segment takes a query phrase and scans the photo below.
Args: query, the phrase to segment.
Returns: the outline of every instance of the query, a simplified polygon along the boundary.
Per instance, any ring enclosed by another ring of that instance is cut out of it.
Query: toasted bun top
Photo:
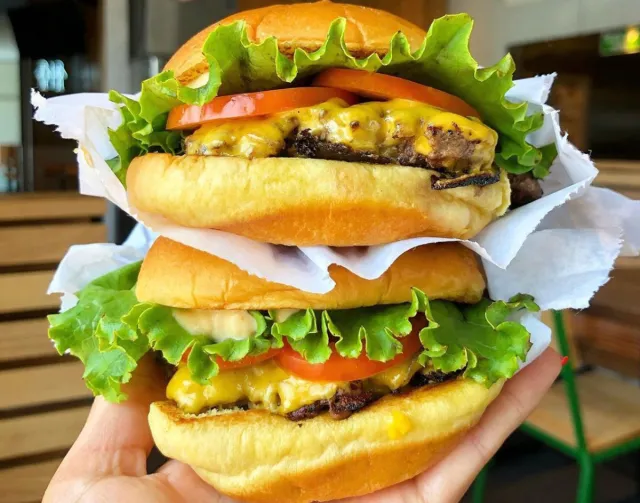
[[[326,37],[330,23],[337,18],[342,17],[347,19],[347,26],[345,34],[345,43],[350,52],[358,57],[365,57],[375,52],[382,56],[388,51],[390,39],[396,32],[401,31],[407,38],[413,51],[423,42],[426,33],[421,28],[399,17],[384,11],[367,7],[336,3],[325,0],[312,3],[282,5],[273,5],[262,8],[236,13],[202,30],[183,45],[166,64],[165,70],[173,70],[177,78],[184,86],[208,71],[208,65],[202,53],[202,48],[207,37],[218,25],[227,25],[239,20],[246,21],[249,39],[253,42],[260,42],[274,35],[278,40],[280,50],[290,56],[297,47],[313,52],[322,45]]]
[[[485,288],[485,283],[476,257],[470,250],[456,243],[434,244],[413,249],[400,256],[379,279],[366,280],[339,266],[331,265],[329,271],[337,287],[325,294],[314,294],[252,276],[228,261],[162,237],[153,244],[142,265],[136,289],[137,298],[142,302],[151,302],[173,307],[197,309],[249,309],[260,310],[286,308],[345,309],[384,304],[402,303],[411,300],[411,287],[419,288],[430,298],[472,303],[479,301]]]

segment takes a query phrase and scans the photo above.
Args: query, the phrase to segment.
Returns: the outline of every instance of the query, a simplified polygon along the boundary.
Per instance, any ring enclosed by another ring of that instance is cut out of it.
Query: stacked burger
[[[50,335],[60,352],[68,351],[86,363],[85,380],[94,393],[114,402],[126,399],[121,389],[145,354],[153,351],[170,369],[165,401],[152,404],[148,419],[156,444],[165,455],[190,464],[201,477],[223,493],[244,501],[310,502],[336,499],[368,493],[413,477],[431,465],[468,431],[525,359],[530,346],[530,333],[516,320],[520,312],[538,310],[526,294],[496,303],[487,297],[482,269],[475,253],[456,242],[418,246],[399,257],[378,279],[366,280],[335,264],[328,269],[336,288],[320,295],[250,275],[233,263],[161,236],[150,248],[143,262],[131,264],[97,279],[79,292],[77,306],[51,318]],[[109,136],[118,155],[108,163],[125,187],[133,207],[185,227],[220,230],[276,245],[349,247],[379,245],[413,237],[471,238],[509,209],[541,197],[538,179],[547,174],[555,147],[534,148],[525,137],[541,125],[541,118],[504,99],[513,71],[510,58],[489,69],[477,69],[467,50],[471,20],[464,15],[441,18],[426,33],[409,22],[379,10],[325,2],[272,7],[236,14],[199,33],[178,51],[161,74],[144,82],[138,100],[112,92],[124,120]]]

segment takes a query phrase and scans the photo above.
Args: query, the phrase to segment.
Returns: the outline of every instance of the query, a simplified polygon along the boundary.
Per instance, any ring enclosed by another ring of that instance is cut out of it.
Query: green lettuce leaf
[[[509,54],[491,67],[479,68],[468,48],[473,21],[468,14],[447,15],[433,22],[421,47],[412,54],[406,36],[399,32],[391,39],[388,53],[382,58],[375,54],[363,59],[352,57],[344,42],[346,19],[338,18],[330,25],[325,42],[318,50],[310,53],[298,48],[290,59],[278,50],[277,40],[271,36],[258,44],[250,41],[243,21],[217,27],[208,37],[203,47],[203,53],[209,64],[209,82],[197,90],[180,85],[171,71],[163,72],[143,82],[139,103],[116,92],[110,94],[112,100],[122,106],[123,124],[109,135],[121,160],[112,163],[121,181],[132,158],[150,151],[180,152],[180,137],[178,133],[165,131],[167,112],[182,103],[201,105],[220,95],[280,88],[331,67],[351,68],[394,75],[432,86],[458,96],[478,110],[484,122],[500,133],[496,163],[512,174],[533,171],[535,176],[542,177],[547,173],[555,155],[552,150],[536,148],[526,142],[526,136],[542,126],[542,114],[527,115],[527,104],[507,102],[505,94],[513,86],[514,62]]]
[[[429,324],[419,334],[424,350],[420,356],[420,363],[448,373],[465,367],[465,376],[488,385],[513,375],[530,348],[530,335],[524,327],[513,320],[513,315],[522,310],[537,311],[538,307],[529,295],[514,296],[509,302],[484,300],[474,305],[460,305],[446,301],[430,301],[419,289],[413,289],[411,303],[332,311],[299,310],[283,321],[277,321],[276,312],[249,311],[256,321],[256,334],[243,340],[228,339],[215,343],[206,335],[188,333],[175,319],[172,308],[155,304],[137,302],[134,290],[140,268],[140,262],[120,268],[93,281],[77,294],[78,302],[72,309],[49,317],[50,324],[49,335],[60,353],[68,352],[81,359],[85,366],[84,379],[91,390],[111,401],[119,401],[126,398],[120,386],[129,381],[141,357],[150,350],[159,351],[169,364],[178,365],[185,357],[193,379],[202,384],[219,372],[216,357],[226,361],[237,361],[249,356],[257,356],[273,348],[283,348],[285,337],[290,346],[311,363],[322,363],[328,360],[333,350],[345,358],[358,358],[364,350],[370,360],[389,361],[402,352],[402,338],[412,332],[412,318],[424,312]]]
[[[512,298],[509,302],[499,301],[495,302],[485,299],[476,304],[462,307],[446,301],[429,301],[421,292],[417,292],[428,321],[428,326],[421,330],[420,338],[425,349],[419,359],[424,366],[430,361],[433,368],[447,373],[465,368],[464,376],[485,384],[490,385],[500,379],[512,377],[518,368],[518,361],[524,361],[531,346],[530,335],[524,326],[508,319],[517,311],[524,310],[535,312],[540,309],[530,296],[520,295]]]
[[[292,347],[310,363],[323,363],[331,356],[330,334],[335,340],[334,349],[342,356],[349,358],[358,358],[364,349],[369,359],[379,361],[389,361],[402,352],[401,338],[412,332],[411,319],[423,312],[430,324],[420,332],[420,339],[425,349],[420,357],[421,363],[445,372],[451,372],[465,368],[465,376],[489,385],[500,379],[512,377],[518,367],[518,361],[524,361],[530,346],[530,335],[523,325],[508,319],[515,313],[522,310],[536,312],[540,309],[529,295],[518,295],[508,302],[484,300],[474,305],[460,305],[446,301],[430,301],[419,289],[413,289],[411,303],[345,310],[325,311],[301,310],[279,324],[271,313],[272,326],[271,331],[279,339],[286,337]]]
[[[89,389],[96,395],[102,395],[108,400],[116,402],[125,399],[126,395],[121,390],[121,385],[129,381],[132,373],[141,357],[148,351],[148,342],[145,336],[128,326],[119,322],[120,318],[130,311],[137,301],[133,290],[140,267],[140,262],[124,267],[95,280],[78,293],[78,302],[75,307],[59,314],[49,316],[49,336],[60,354],[67,352],[79,358],[85,364],[84,379]]]
[[[256,319],[257,329],[255,336],[239,340],[229,339],[219,342],[214,342],[206,335],[194,335],[185,330],[177,321],[173,315],[173,309],[165,306],[151,304],[147,304],[142,307],[135,307],[125,318],[126,323],[136,326],[138,330],[148,338],[151,349],[161,352],[165,360],[171,364],[178,365],[188,350],[187,365],[193,379],[202,384],[216,375],[220,369],[214,358],[219,357],[226,361],[237,361],[247,356],[256,356],[269,350],[272,346],[265,317],[259,311],[251,311],[252,316]]]
[[[126,173],[129,165],[135,157],[151,152],[165,152],[177,155],[182,154],[182,133],[174,131],[169,131],[165,129],[168,111],[182,102],[176,99],[171,100],[166,95],[156,96],[150,89],[157,80],[143,82],[142,91],[139,102],[114,91],[109,92],[109,96],[112,102],[121,105],[119,109],[122,116],[122,123],[118,129],[108,131],[110,141],[118,154],[117,158],[106,161],[123,185],[126,186]]]

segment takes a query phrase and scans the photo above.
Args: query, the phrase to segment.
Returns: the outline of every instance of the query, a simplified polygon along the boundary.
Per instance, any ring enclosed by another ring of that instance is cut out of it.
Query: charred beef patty
[[[432,177],[432,189],[441,190],[470,185],[483,186],[495,183],[500,180],[500,170],[493,164],[497,139],[495,131],[478,121],[440,110],[421,103],[398,99],[385,102],[363,103],[351,106],[337,99],[319,105],[285,112],[268,117],[218,122],[206,124],[185,139],[185,150],[188,155],[209,156],[233,156],[251,159],[270,157],[294,157],[378,164],[393,164],[433,170],[439,174]],[[541,190],[536,180],[530,175],[509,176],[514,192],[512,203],[516,207],[541,197]]]
[[[470,185],[483,186],[498,182],[500,178],[500,171],[495,168],[476,173],[472,172],[472,164],[470,160],[475,145],[474,141],[466,140],[458,130],[448,131],[432,126],[429,130],[429,136],[438,147],[432,154],[426,155],[416,152],[413,137],[386,150],[372,151],[357,151],[344,144],[327,141],[315,135],[309,130],[300,131],[287,140],[287,155],[295,157],[379,164],[397,164],[405,166],[437,170],[441,175],[432,177],[432,187],[437,190]],[[442,163],[451,158],[459,158],[458,171],[453,174]],[[468,168],[463,168],[466,162]]]
[[[313,418],[328,411],[333,419],[345,419],[349,416],[381,398],[383,394],[365,390],[362,381],[355,381],[350,384],[350,390],[339,390],[330,400],[319,400],[289,413],[285,417],[290,420],[297,421]],[[460,375],[464,369],[449,373],[444,373],[440,371],[420,372],[416,373],[407,385],[392,392],[392,394],[400,394],[409,392],[414,389],[429,385],[438,384],[454,379]]]
[[[271,359],[252,366],[226,370],[213,377],[207,384],[194,382],[187,366],[181,364],[167,386],[167,398],[174,400],[183,411],[190,414],[205,413],[210,410],[263,409],[295,421],[311,418],[326,412],[335,419],[345,418],[388,394],[405,393],[422,386],[440,383],[458,376],[461,372],[444,373],[434,370],[430,365],[423,367],[415,357],[361,380],[328,382],[307,380],[296,376],[284,370]]]
[[[521,174],[509,174],[508,176],[511,187],[511,208],[516,208],[527,204],[541,198],[543,194],[543,192],[539,182],[531,173],[525,173]]]
[[[499,181],[499,171],[493,164],[497,142],[497,133],[479,121],[444,111],[422,103],[398,99],[385,102],[370,102],[349,106],[340,100],[334,99],[315,106],[293,110],[267,117],[206,124],[184,140],[187,155],[244,157],[249,159],[286,156],[380,164],[394,164],[436,170],[438,174],[437,179],[463,180],[456,183],[434,184],[434,188],[442,189],[464,185],[485,185]]]
[[[319,400],[310,404],[304,406],[292,412],[288,413],[285,417],[293,421],[298,421],[313,418],[328,410],[332,418],[337,419],[344,419],[378,399],[381,396],[371,391],[365,391],[362,381],[355,381],[350,384],[350,390],[340,390],[330,399]]]

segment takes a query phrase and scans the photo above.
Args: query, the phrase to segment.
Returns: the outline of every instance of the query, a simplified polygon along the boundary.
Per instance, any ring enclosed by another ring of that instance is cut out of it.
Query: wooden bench
[[[103,200],[81,196],[71,193],[36,193],[0,196],[0,390],[0,503],[28,503],[41,501],[45,489],[67,450],[73,443],[84,423],[93,397],[82,381],[83,365],[72,357],[59,357],[47,335],[46,314],[58,312],[59,296],[46,296],[46,290],[57,264],[71,245],[106,241],[107,235],[103,219],[107,204]]]

